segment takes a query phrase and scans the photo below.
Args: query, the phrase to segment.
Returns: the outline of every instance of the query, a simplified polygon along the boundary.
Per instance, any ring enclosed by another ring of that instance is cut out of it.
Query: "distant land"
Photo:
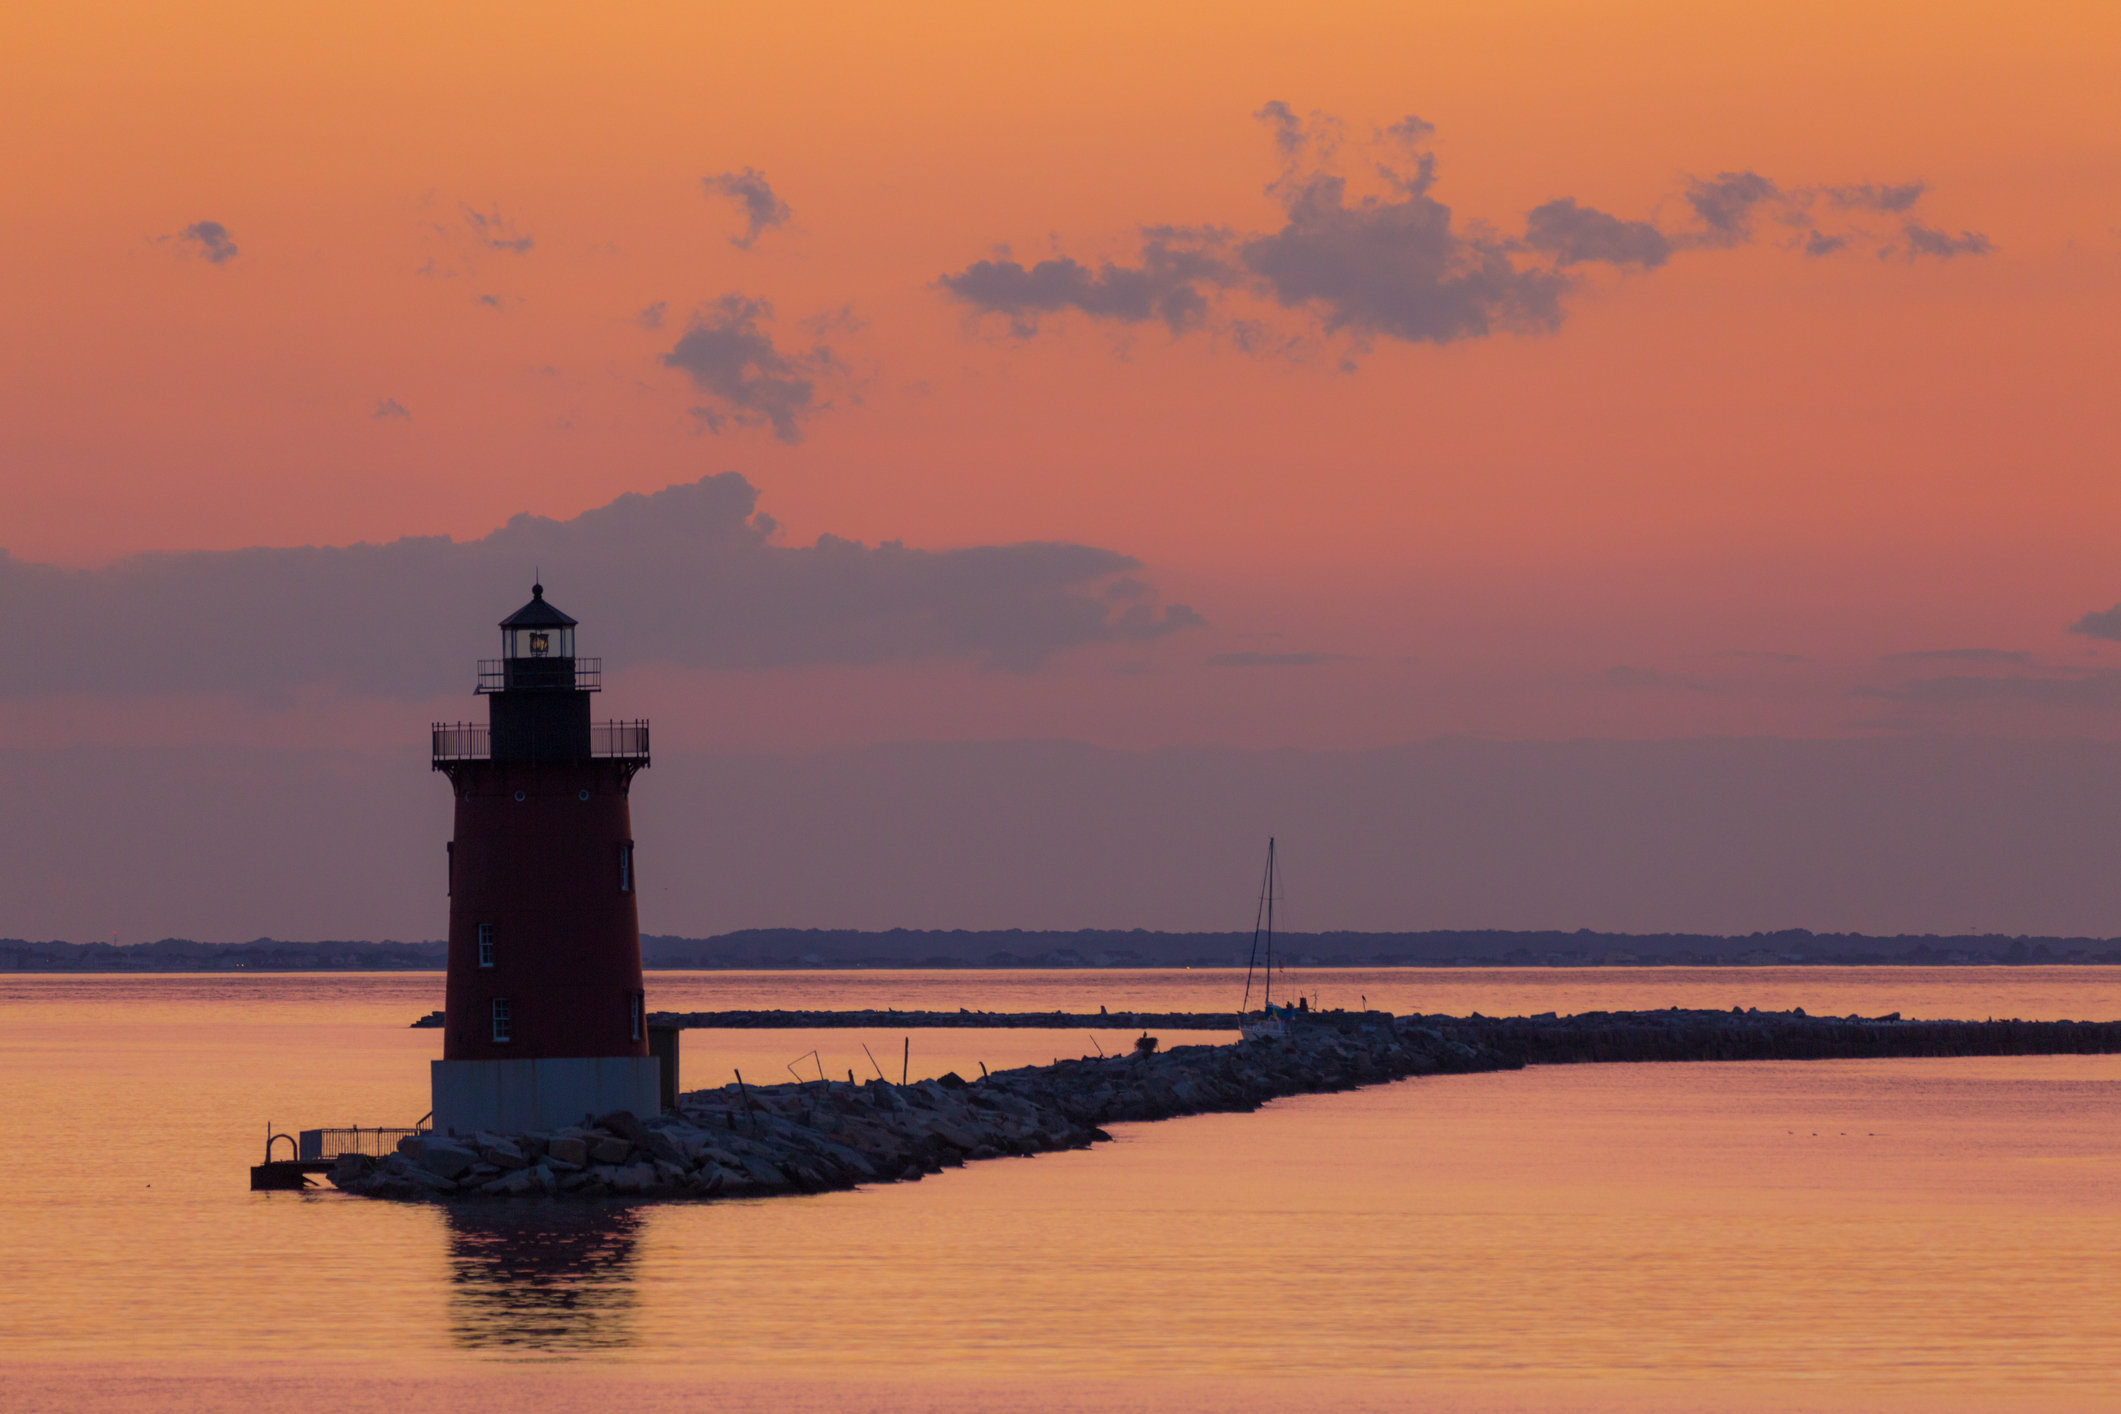
[[[1542,931],[1319,932],[1276,935],[1277,957],[1289,966],[1312,968],[1476,966],[1547,967],[1605,966],[1958,965],[2121,964],[2121,938],[1824,934],[1797,929],[1735,936]],[[750,929],[699,939],[665,935],[643,936],[644,965],[651,970],[774,970],[950,968],[1066,968],[1243,967],[1253,942],[1250,932],[1050,931]],[[445,967],[444,942],[290,941],[262,938],[246,943],[204,943],[179,939],[129,945],[0,939],[0,971],[59,973],[330,972],[427,971]]]

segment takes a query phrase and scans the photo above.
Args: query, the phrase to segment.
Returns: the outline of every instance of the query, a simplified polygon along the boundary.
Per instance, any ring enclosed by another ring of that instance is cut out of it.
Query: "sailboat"
[[[1273,910],[1279,894],[1275,840],[1270,837],[1258,908],[1252,950],[1248,963],[1246,989],[1239,1015],[1241,1041],[1284,1038],[1287,1033],[1286,1018],[1292,1013],[1289,1007],[1276,1008],[1270,999],[1274,968],[1273,952]],[[1252,1019],[1249,1003],[1255,972],[1263,976],[1263,1007],[1257,1020]]]

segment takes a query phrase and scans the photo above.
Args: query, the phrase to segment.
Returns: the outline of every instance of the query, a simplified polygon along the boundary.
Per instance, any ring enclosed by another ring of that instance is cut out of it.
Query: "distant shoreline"
[[[1482,930],[1386,933],[1338,932],[1276,934],[1276,962],[1309,971],[1399,968],[1498,968],[2121,965],[2121,938],[1820,934],[1797,930],[1736,936]],[[643,963],[647,971],[1138,970],[1245,967],[1254,947],[1251,933],[1173,933],[1142,930],[891,930],[887,931],[754,929],[695,939],[669,935],[643,935]],[[446,942],[290,941],[263,938],[244,943],[207,943],[178,939],[131,945],[0,940],[0,973],[329,973],[428,972],[446,969]]]

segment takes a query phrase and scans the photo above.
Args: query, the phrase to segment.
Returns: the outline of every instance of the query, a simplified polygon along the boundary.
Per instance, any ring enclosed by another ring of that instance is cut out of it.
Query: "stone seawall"
[[[850,1011],[752,1010],[650,1014],[649,1024],[687,1029],[913,1029],[960,1028],[1081,1030],[1100,1029],[1238,1030],[1237,1013],[1102,1012],[1098,1013],[1035,1012],[907,1011],[870,1009]]]
[[[1685,1010],[1504,1018],[1431,1016],[1407,1018],[1412,1023],[1527,1064],[1904,1058],[2121,1053],[2121,1022],[1907,1021],[1895,1014],[1884,1017],[1809,1017],[1801,1010],[1786,1013]]]
[[[336,1187],[367,1196],[423,1200],[554,1195],[710,1198],[812,1192],[914,1178],[971,1160],[1083,1147],[1107,1137],[1100,1125],[1219,1111],[1248,1111],[1278,1097],[1343,1090],[1412,1076],[1514,1069],[1530,1064],[1837,1059],[2121,1053],[2121,1023],[1992,1021],[1964,1022],[1676,1010],[1505,1018],[1322,1013],[1292,1023],[1285,1039],[1156,1050],[1005,1071],[969,1083],[954,1074],[901,1087],[881,1080],[725,1087],[684,1094],[674,1114],[643,1119],[624,1113],[545,1133],[422,1136],[384,1159],[344,1155],[330,1175]],[[899,1023],[907,1013],[841,1013]],[[1205,1030],[1207,1018],[1187,1014],[1175,1024]],[[961,1013],[981,1019],[950,1024],[995,1025],[992,1014]],[[1149,1017],[1090,1019],[1135,1026]]]
[[[1371,1012],[1295,1024],[1287,1039],[1218,1046],[1190,1046],[999,1072],[970,1083],[953,1074],[912,1084],[819,1082],[729,1086],[684,1094],[675,1114],[643,1119],[625,1113],[542,1134],[410,1137],[388,1158],[343,1155],[329,1176],[336,1187],[368,1196],[411,1199],[562,1195],[597,1196],[728,1197],[826,1190],[914,1178],[971,1160],[1084,1147],[1107,1136],[1099,1125],[1218,1111],[1249,1111],[1276,1097],[1347,1089],[1407,1076],[1515,1068],[1519,1063],[1421,1026]]]

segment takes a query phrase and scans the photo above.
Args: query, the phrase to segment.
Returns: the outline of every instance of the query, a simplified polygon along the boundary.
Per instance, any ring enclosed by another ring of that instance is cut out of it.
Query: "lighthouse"
[[[540,583],[527,604],[501,621],[502,657],[479,662],[477,693],[487,699],[488,723],[435,723],[432,768],[447,775],[454,793],[454,836],[448,847],[449,936],[443,1059],[432,1063],[433,1124],[438,1132],[520,1132],[553,1128],[623,1109],[642,1116],[660,1111],[659,1063],[651,1055],[646,1021],[629,794],[633,777],[649,765],[647,721],[593,721],[590,702],[601,689],[601,659],[576,657],[576,621],[545,600]]]

